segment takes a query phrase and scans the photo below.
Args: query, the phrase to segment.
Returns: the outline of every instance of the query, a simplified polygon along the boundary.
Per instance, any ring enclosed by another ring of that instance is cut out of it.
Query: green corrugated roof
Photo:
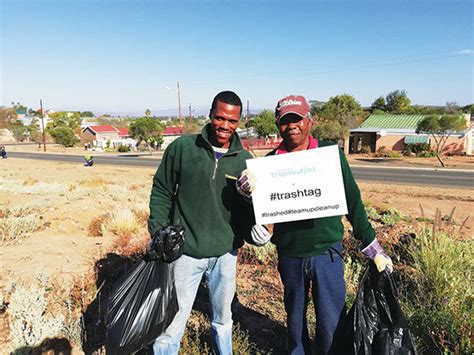
[[[370,115],[362,124],[360,127],[361,128],[395,129],[416,129],[418,122],[427,116],[423,115]]]
[[[416,144],[425,143],[429,143],[429,137],[427,136],[420,135],[418,136],[405,136],[404,139],[404,143],[407,144]]]

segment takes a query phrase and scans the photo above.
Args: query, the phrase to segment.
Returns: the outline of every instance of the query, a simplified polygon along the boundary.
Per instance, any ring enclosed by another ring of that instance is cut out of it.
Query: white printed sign
[[[252,194],[255,216],[257,224],[268,224],[333,216],[343,215],[347,214],[347,207],[338,147],[335,145],[326,147],[266,157],[246,160],[247,168],[251,170],[256,178],[255,189]]]

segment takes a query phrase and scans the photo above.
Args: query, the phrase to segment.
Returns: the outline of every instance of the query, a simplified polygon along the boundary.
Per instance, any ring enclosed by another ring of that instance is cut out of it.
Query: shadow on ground
[[[40,355],[44,354],[57,355],[72,355],[72,348],[70,343],[67,339],[63,338],[46,338],[41,344],[37,346],[31,347],[27,346],[19,348],[15,350],[10,354],[15,355]]]

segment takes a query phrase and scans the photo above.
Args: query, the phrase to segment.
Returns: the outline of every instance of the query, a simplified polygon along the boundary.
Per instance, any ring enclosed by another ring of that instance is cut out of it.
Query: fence
[[[241,139],[242,144],[245,150],[268,150],[275,149],[280,144],[281,140],[282,139],[277,139],[251,138],[249,139],[245,138]]]

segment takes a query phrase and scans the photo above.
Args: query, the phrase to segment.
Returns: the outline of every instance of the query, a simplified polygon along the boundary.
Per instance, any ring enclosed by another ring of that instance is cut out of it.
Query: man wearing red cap
[[[278,268],[284,288],[284,302],[287,315],[288,337],[288,354],[311,354],[310,340],[308,335],[306,314],[309,297],[308,293],[311,284],[311,293],[316,312],[316,349],[318,354],[329,354],[333,348],[333,338],[338,326],[345,315],[345,293],[344,270],[342,255],[342,242],[344,229],[340,216],[313,219],[274,224],[273,238],[263,226],[252,229],[252,238],[257,245],[265,245],[270,239],[276,245],[278,253]],[[267,155],[276,155],[327,146],[335,143],[319,141],[310,135],[313,123],[308,103],[303,96],[290,95],[278,101],[275,111],[276,123],[283,141],[279,146]],[[353,235],[362,242],[363,253],[373,260],[380,272],[386,269],[390,272],[394,269],[392,263],[375,237],[375,232],[368,220],[361,198],[359,190],[343,152],[339,150],[344,185],[348,211],[347,217],[353,228]],[[255,179],[250,171],[245,170],[237,182],[237,190],[249,198],[255,187]]]

